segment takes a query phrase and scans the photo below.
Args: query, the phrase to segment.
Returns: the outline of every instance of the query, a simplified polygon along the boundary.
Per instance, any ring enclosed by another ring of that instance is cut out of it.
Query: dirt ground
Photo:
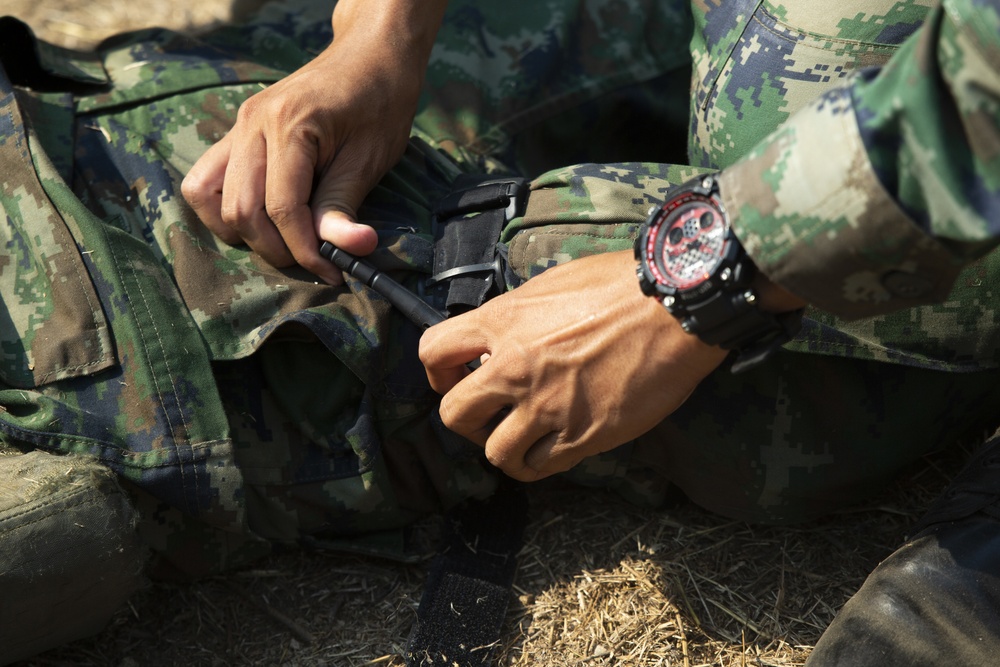
[[[107,36],[116,32],[155,26],[163,26],[182,29],[201,27],[228,20],[231,16],[233,0],[173,0],[158,2],[132,2],[125,0],[4,0],[0,13],[14,16],[28,23],[39,35],[52,42],[70,48],[88,48]]]
[[[541,667],[573,665],[614,666],[801,666],[824,627],[872,568],[889,553],[958,464],[959,454],[937,456],[867,505],[811,525],[791,528],[760,528],[721,519],[689,505],[655,511],[641,510],[607,493],[547,482],[531,488],[531,517],[502,640],[500,665]],[[154,584],[136,597],[99,636],[41,655],[25,666],[88,665],[115,667],[175,665],[399,666],[425,578],[425,565],[405,565],[341,555],[297,553],[270,559],[251,569],[191,585]],[[114,31],[158,25],[190,30],[228,19],[232,11],[229,0],[174,0],[152,3],[111,0],[4,0],[2,12],[26,20],[43,38],[72,48],[87,48]]]

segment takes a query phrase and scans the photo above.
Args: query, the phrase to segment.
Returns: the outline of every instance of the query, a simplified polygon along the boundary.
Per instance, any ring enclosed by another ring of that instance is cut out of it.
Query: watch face
[[[658,283],[680,290],[690,289],[706,281],[713,275],[725,256],[729,244],[727,232],[728,226],[720,208],[710,198],[692,193],[667,202],[660,212],[660,216],[651,227],[646,246],[647,262]]]

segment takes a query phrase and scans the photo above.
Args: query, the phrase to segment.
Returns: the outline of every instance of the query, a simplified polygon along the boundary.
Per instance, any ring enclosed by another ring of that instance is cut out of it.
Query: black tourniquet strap
[[[521,178],[505,178],[490,180],[454,191],[440,201],[435,211],[435,220],[438,227],[434,261],[434,274],[427,282],[428,287],[448,282],[446,308],[449,315],[455,315],[477,307],[489,299],[505,291],[503,255],[499,246],[499,239],[507,222],[523,213],[527,189],[526,181]]]
[[[522,485],[505,479],[492,497],[484,501],[470,501],[449,515],[449,529],[444,550],[433,560],[418,611],[418,620],[407,647],[406,658],[408,667],[485,667],[492,664],[506,612],[516,567],[516,556],[521,547],[528,506],[527,498]]]
[[[468,501],[449,514],[443,550],[433,559],[418,611],[418,618],[406,650],[407,667],[484,667],[492,664],[506,612],[527,516],[527,499],[522,485],[504,477],[492,497],[482,501]],[[482,182],[456,181],[456,190],[441,200],[435,210],[435,242],[434,275],[425,282],[428,289],[447,287],[446,309],[450,316],[475,308],[505,290],[505,251],[499,240],[507,222],[524,213],[527,185],[522,178],[503,178]]]

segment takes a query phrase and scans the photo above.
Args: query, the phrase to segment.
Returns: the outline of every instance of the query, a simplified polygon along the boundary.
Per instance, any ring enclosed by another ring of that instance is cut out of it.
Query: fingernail
[[[325,283],[330,286],[334,287],[338,287],[344,284],[344,280],[342,274],[337,274],[336,276],[324,275],[317,276]]]

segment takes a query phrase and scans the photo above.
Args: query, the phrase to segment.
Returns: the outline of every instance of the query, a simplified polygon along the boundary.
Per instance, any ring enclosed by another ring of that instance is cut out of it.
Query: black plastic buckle
[[[496,209],[504,209],[504,223],[524,214],[528,190],[527,180],[520,177],[507,177],[482,181],[470,187],[452,192],[439,202],[434,212],[437,221],[447,220],[456,216],[477,212],[484,212]]]
[[[485,213],[502,209],[503,213],[501,228],[515,218],[524,214],[528,191],[528,181],[518,176],[488,180],[450,194],[441,201],[435,211],[435,223],[440,224],[445,221],[472,213]],[[463,265],[450,268],[430,276],[425,282],[427,287],[461,276],[474,273],[492,272],[498,289],[502,292],[505,286],[503,257],[497,252],[493,262]]]
[[[506,181],[506,190],[504,194],[508,202],[505,208],[505,215],[504,222],[506,223],[524,214],[526,207],[528,188],[528,184],[526,179],[520,178]]]

